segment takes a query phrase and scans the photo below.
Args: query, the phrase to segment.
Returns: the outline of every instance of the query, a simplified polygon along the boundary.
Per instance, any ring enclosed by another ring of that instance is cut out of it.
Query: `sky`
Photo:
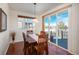
[[[66,25],[68,26],[68,22],[69,18],[68,15],[68,11],[67,10],[62,12],[61,12],[56,15],[58,16],[54,15],[50,16],[50,24],[54,26],[55,26],[57,21],[60,20],[62,20],[65,24]],[[44,21],[46,25],[48,25],[49,19],[47,16]]]

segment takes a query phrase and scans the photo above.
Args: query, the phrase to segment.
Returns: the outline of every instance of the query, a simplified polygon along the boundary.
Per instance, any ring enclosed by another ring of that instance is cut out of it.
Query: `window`
[[[18,22],[18,28],[22,28],[22,22]]]
[[[50,17],[50,35],[53,35],[54,40],[56,37],[56,26],[57,18],[56,14],[51,16]]]
[[[58,36],[62,39],[68,39],[68,22],[69,18],[68,14],[68,10],[64,10],[66,11],[63,11],[57,14],[58,20],[57,24],[58,26],[59,33],[62,35]],[[61,32],[62,32],[62,33],[61,34]]]
[[[35,26],[35,22],[34,24],[33,19],[27,18],[22,18],[18,17],[17,23],[18,27],[18,29],[22,29],[33,30]]]
[[[68,42],[68,24],[69,18],[68,9],[64,9],[66,10],[62,10],[57,12],[52,15],[52,14],[48,16],[47,15],[44,19],[44,26],[45,30],[49,35],[50,41],[62,47],[67,49],[68,47],[67,43],[68,45],[67,40]]]
[[[45,30],[47,32],[48,32],[49,26],[49,18],[47,17],[45,18],[44,18]]]

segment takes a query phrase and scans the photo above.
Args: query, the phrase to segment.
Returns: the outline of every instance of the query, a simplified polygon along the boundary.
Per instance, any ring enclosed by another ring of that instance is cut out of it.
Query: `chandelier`
[[[36,17],[36,3],[33,3],[34,7],[34,17],[33,21],[37,23],[38,21]]]

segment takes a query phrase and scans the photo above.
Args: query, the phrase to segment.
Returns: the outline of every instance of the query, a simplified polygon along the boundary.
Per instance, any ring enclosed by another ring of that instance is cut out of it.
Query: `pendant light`
[[[33,3],[34,7],[34,17],[33,21],[37,23],[38,21],[36,17],[36,3]]]

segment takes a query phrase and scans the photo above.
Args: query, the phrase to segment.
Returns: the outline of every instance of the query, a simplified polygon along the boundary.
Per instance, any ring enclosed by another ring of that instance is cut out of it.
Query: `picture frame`
[[[7,29],[7,16],[5,12],[0,8],[0,32],[6,31]]]

